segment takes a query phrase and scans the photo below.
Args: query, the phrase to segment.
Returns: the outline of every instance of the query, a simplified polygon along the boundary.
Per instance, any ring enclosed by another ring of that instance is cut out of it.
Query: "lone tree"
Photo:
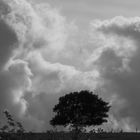
[[[107,122],[108,112],[110,108],[109,103],[104,101],[95,94],[92,94],[94,93],[87,90],[83,90],[85,91],[75,92],[73,92],[69,94],[66,94],[66,95],[59,98],[59,102],[53,109],[54,112],[56,113],[54,117],[50,122],[51,125],[56,126],[56,125],[65,126],[65,127],[69,125],[75,130],[82,130],[84,127],[100,125],[105,122]]]

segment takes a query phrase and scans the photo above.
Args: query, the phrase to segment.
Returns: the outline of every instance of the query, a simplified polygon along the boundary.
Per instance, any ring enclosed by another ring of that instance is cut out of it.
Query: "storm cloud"
[[[110,102],[112,106],[110,113],[109,123],[110,127],[117,128],[122,128],[127,131],[131,131],[140,126],[139,97],[139,88],[140,76],[139,72],[140,68],[139,62],[140,58],[140,43],[139,39],[140,35],[140,17],[132,18],[116,17],[112,19],[103,21],[99,20],[92,20],[88,30],[81,30],[72,22],[68,22],[66,18],[62,16],[58,10],[47,4],[42,4],[21,0],[1,0],[0,3],[0,92],[0,110],[7,109],[18,119],[22,120],[23,124],[27,130],[41,131],[50,128],[49,121],[53,115],[52,108],[56,104],[59,97],[70,92],[79,90],[90,89],[88,90],[101,89],[100,96]]]

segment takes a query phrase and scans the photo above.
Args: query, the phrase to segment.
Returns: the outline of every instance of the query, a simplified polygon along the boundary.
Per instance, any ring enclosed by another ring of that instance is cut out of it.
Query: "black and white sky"
[[[52,107],[58,102],[58,98],[63,95],[73,91],[78,91],[87,89],[90,90],[98,89],[98,94],[107,101],[109,101],[112,107],[109,113],[110,115],[108,124],[102,126],[108,129],[109,128],[118,129],[122,129],[125,131],[133,131],[137,128],[140,129],[140,71],[140,19],[139,0],[73,0],[0,0],[0,110],[7,109],[15,116],[15,118],[23,122],[23,124],[27,130],[38,131],[44,131],[50,128],[49,121],[53,117]],[[1,121],[3,119],[2,114],[0,114]]]

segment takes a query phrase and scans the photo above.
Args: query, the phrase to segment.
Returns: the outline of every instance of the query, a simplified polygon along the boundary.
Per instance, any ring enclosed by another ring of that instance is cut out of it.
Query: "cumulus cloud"
[[[1,88],[1,102],[0,109],[6,108],[10,110],[18,119],[22,119],[26,128],[32,130],[36,131],[40,131],[48,128],[49,124],[49,120],[52,116],[52,108],[56,103],[60,96],[75,90],[88,89],[86,88],[93,90],[96,86],[98,82],[97,81],[99,75],[98,71],[94,70],[87,72],[83,65],[87,66],[81,61],[88,57],[87,53],[83,52],[87,50],[83,48],[82,42],[78,47],[78,39],[79,41],[78,32],[78,28],[72,23],[67,23],[65,18],[58,13],[60,12],[55,9],[52,9],[49,5],[30,3],[28,1],[22,0],[18,1],[14,0],[12,1],[6,0],[1,2],[2,6],[1,11],[1,21],[0,28],[2,32],[0,33],[3,34],[0,39],[1,41],[1,71],[0,75],[1,79],[0,84],[1,82],[0,90]]]
[[[110,20],[100,21],[94,21],[91,23],[92,29],[100,34],[100,39],[103,40],[104,44],[96,50],[100,49],[100,54],[97,60],[95,61],[89,61],[94,64],[95,64],[100,72],[102,77],[104,81],[104,85],[103,88],[105,92],[105,94],[116,95],[114,100],[112,102],[113,107],[115,110],[114,112],[112,108],[112,112],[118,121],[118,123],[123,121],[124,123],[126,120],[126,124],[129,124],[126,128],[125,125],[118,125],[127,130],[129,131],[135,129],[135,127],[139,127],[139,113],[139,85],[140,77],[139,73],[140,67],[139,63],[140,57],[140,47],[139,49],[140,44],[139,40],[140,34],[140,29],[139,31],[140,25],[140,18],[131,18],[117,17],[115,18]]]
[[[130,18],[118,17],[108,20],[103,21],[97,20],[92,21],[89,30],[84,31],[78,28],[73,22],[68,23],[66,18],[62,16],[58,10],[50,7],[48,4],[38,4],[23,0],[1,0],[0,3],[0,91],[0,109],[8,108],[12,114],[15,114],[16,119],[21,119],[28,130],[40,131],[49,128],[49,121],[53,115],[52,108],[56,104],[59,97],[70,92],[77,90],[90,89],[88,90],[101,89],[100,95],[107,100],[111,102],[112,106],[109,125],[115,128],[122,128],[128,131],[133,130],[136,125],[140,126],[139,117],[140,117],[139,108],[139,83],[140,79],[139,70],[139,51],[139,40],[140,32],[139,28],[140,24],[140,18]]]

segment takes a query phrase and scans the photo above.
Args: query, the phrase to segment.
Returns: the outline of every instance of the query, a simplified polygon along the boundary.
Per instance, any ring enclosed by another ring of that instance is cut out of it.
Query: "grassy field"
[[[72,140],[73,134],[69,133],[57,132],[59,133],[32,133],[16,134],[5,134],[7,133],[3,134],[1,133],[2,140]],[[85,134],[83,133],[79,135],[79,139],[77,140],[140,140],[140,133],[108,133],[92,134]]]

